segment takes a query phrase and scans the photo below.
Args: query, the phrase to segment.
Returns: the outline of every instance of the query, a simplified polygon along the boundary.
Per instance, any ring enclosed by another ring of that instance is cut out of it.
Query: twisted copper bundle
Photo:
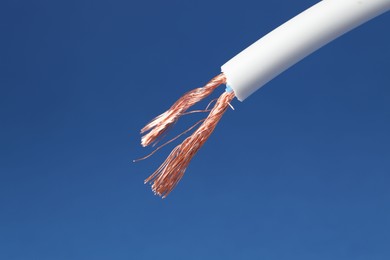
[[[224,92],[218,99],[215,105],[208,116],[198,129],[190,136],[183,141],[180,145],[176,146],[167,158],[157,170],[149,177],[145,181],[145,183],[150,182],[152,183],[152,189],[156,194],[165,198],[174,188],[183,176],[192,158],[203,145],[209,137],[215,128],[217,124],[230,104],[231,101],[235,96],[233,92]]]
[[[169,127],[177,121],[179,117],[185,113],[189,108],[206,97],[212,93],[215,88],[227,81],[225,77],[222,73],[212,79],[203,87],[194,89],[190,91],[185,94],[170,107],[167,111],[160,115],[155,118],[150,122],[143,128],[141,130],[141,135],[149,131],[148,133],[144,135],[141,139],[141,144],[145,147],[157,141],[158,138],[164,134]]]

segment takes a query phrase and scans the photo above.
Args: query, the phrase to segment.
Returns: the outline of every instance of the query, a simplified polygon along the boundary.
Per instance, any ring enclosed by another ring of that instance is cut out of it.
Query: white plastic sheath
[[[237,98],[241,101],[245,99],[269,81],[305,57],[336,38],[343,34],[390,9],[390,0],[323,0],[288,21],[260,39],[227,62],[221,68],[227,79],[227,85],[232,88]]]

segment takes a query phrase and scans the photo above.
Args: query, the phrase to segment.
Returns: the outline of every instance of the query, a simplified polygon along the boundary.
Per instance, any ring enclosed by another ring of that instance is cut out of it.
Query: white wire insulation
[[[390,10],[390,0],[323,0],[296,16],[263,37],[234,57],[222,66],[221,70],[225,75],[227,79],[227,85],[232,88],[238,100],[242,101],[275,77],[305,57],[338,37],[386,11]]]

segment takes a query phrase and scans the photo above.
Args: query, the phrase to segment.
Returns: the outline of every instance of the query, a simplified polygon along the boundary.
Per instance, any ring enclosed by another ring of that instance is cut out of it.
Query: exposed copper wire
[[[204,86],[190,91],[185,94],[171,106],[168,110],[151,121],[145,127],[141,129],[141,134],[148,133],[141,137],[141,143],[143,147],[147,146],[153,143],[166,132],[169,127],[177,121],[180,116],[184,113],[192,106],[206,97],[212,93],[215,88],[222,84],[226,83],[226,76],[222,73],[212,79]]]
[[[183,135],[190,131],[206,119],[206,118],[200,120],[186,130],[181,133],[163,144],[154,149],[152,152],[145,156],[137,159],[133,160],[133,162],[136,162],[147,159],[159,150],[170,143],[174,141]],[[194,110],[183,113],[182,112],[182,116],[185,115],[196,113],[204,113],[209,112],[212,110],[208,108],[212,105],[211,104],[215,102],[219,98],[216,98],[209,102],[209,103],[205,109],[201,110]],[[154,146],[158,143],[156,142],[152,145]],[[230,104],[230,106],[234,111],[234,109]]]
[[[182,116],[196,113],[204,113],[212,111],[210,110],[192,110],[184,113],[182,113]]]
[[[206,120],[205,119],[201,119],[189,128],[173,138],[161,145],[152,151],[152,152],[145,156],[141,158],[133,160],[133,162],[136,162],[147,159],[159,150],[170,143],[174,141],[183,135],[190,131],[202,122]]]
[[[197,152],[203,145],[209,137],[215,128],[217,124],[230,104],[231,101],[235,96],[233,92],[224,92],[218,99],[216,103],[205,120],[193,134],[187,138],[179,145],[175,147],[167,158],[155,172],[145,180],[145,183],[152,182],[152,189],[156,194],[165,198],[174,188],[183,176],[191,160]]]
[[[214,98],[216,99],[211,100],[205,109],[201,110],[194,110],[186,112],[181,114],[182,116],[185,115],[196,113],[202,113],[209,112],[212,110],[208,108],[212,105],[210,104],[215,103],[213,102],[217,101],[218,98]]]

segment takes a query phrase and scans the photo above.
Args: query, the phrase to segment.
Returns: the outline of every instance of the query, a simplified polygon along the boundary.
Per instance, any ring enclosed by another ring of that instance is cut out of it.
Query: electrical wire
[[[323,0],[294,17],[257,41],[224,64],[221,68],[222,73],[215,77],[203,87],[192,90],[186,93],[165,112],[154,119],[141,130],[142,137],[141,143],[144,147],[156,143],[178,120],[183,115],[195,112],[209,112],[208,116],[201,120],[178,136],[163,144],[150,154],[135,161],[142,160],[149,157],[162,147],[188,132],[202,122],[198,129],[180,144],[176,146],[157,170],[144,181],[150,183],[155,194],[165,198],[174,188],[183,176],[191,160],[208,139],[235,96],[241,102],[275,77],[308,55],[340,36],[390,9],[390,0]],[[225,92],[216,100],[213,108],[209,111],[210,102],[206,109],[200,111],[186,112],[190,107],[207,97],[218,87],[223,84],[227,85]]]

